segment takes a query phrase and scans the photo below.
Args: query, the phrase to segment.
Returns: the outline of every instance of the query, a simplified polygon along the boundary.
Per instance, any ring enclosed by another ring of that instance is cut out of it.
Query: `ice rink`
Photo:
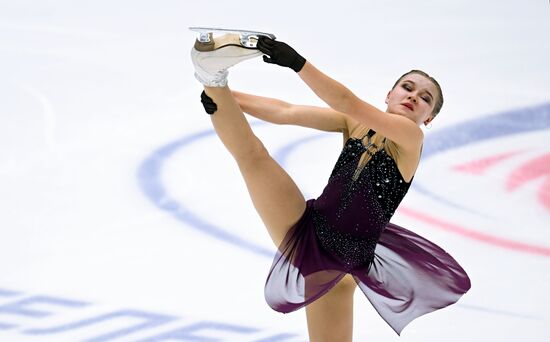
[[[200,102],[201,85],[195,80],[189,54],[196,36],[188,26],[209,26],[251,29],[274,33],[326,74],[346,85],[360,97],[385,111],[384,98],[398,77],[411,69],[422,69],[435,77],[444,89],[445,105],[426,135],[424,152],[413,185],[392,220],[440,245],[462,265],[472,280],[472,288],[456,304],[421,317],[406,326],[399,338],[358,289],[355,296],[354,341],[509,341],[550,342],[550,4],[548,0],[460,1],[239,1],[48,1],[0,1],[0,341],[132,341],[308,341],[304,309],[283,316],[265,304],[263,288],[275,249],[251,201],[236,164],[218,139]],[[252,128],[309,199],[321,193],[342,147],[342,134],[261,122],[249,116]],[[229,84],[232,89],[301,104],[324,105],[292,70],[270,65],[258,58],[229,69]]]

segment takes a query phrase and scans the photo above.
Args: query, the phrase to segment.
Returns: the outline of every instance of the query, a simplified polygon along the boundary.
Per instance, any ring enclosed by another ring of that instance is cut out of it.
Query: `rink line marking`
[[[137,175],[139,187],[146,197],[159,209],[169,213],[177,220],[186,224],[186,226],[208,235],[217,240],[234,245],[238,247],[258,255],[272,259],[275,255],[276,251],[265,248],[250,241],[219,226],[209,222],[207,219],[195,214],[183,203],[173,198],[163,184],[161,177],[163,167],[166,161],[170,159],[176,152],[195,143],[199,140],[214,135],[215,131],[210,129],[189,135],[161,146],[154,151],[142,161],[138,168]]]
[[[513,134],[519,134],[542,130],[550,128],[550,103],[545,103],[541,105],[512,110],[487,116],[483,118],[478,118],[431,133],[426,136],[422,158],[424,160],[440,153],[483,141],[507,136]],[[512,240],[497,236],[478,232],[473,229],[469,229],[404,207],[399,207],[398,211],[407,212],[413,217],[470,239],[482,242],[506,249],[544,256],[550,256],[550,248]],[[471,213],[484,217],[487,215],[431,192],[420,184],[412,182],[411,188],[436,201],[440,204],[446,205],[452,208]],[[273,154],[283,167],[290,153],[300,145],[316,138],[320,138],[325,135],[320,135],[313,137],[307,137],[288,144]]]
[[[99,342],[116,340],[121,341],[161,341],[174,340],[183,341],[193,340],[210,341],[214,337],[220,337],[215,341],[251,341],[296,341],[302,334],[291,332],[283,333],[272,328],[257,325],[252,322],[239,322],[234,318],[229,321],[191,315],[177,315],[130,307],[114,307],[82,300],[45,294],[33,294],[0,288],[0,297],[8,297],[8,299],[0,298],[0,340],[5,341],[14,341],[14,335],[18,335],[29,341],[76,341]],[[10,334],[10,338],[3,338],[5,334]]]
[[[506,189],[508,192],[512,192],[526,183],[542,177],[544,181],[539,188],[537,195],[538,200],[546,210],[550,211],[550,153],[545,154],[529,160],[512,172],[509,176],[506,183]]]
[[[483,175],[491,168],[495,166],[499,163],[515,156],[523,152],[523,151],[512,151],[490,156],[460,164],[454,166],[450,169],[459,172],[469,173],[475,175]]]
[[[170,212],[180,221],[184,222],[192,228],[209,235],[214,238],[271,259],[273,254],[266,250],[262,251],[260,246],[250,246],[254,244],[238,237],[244,244],[237,243],[232,239],[226,239],[227,232],[224,232],[222,228],[201,220],[183,206],[168,196],[159,176],[165,159],[169,159],[177,150],[185,146],[193,144],[197,140],[214,135],[215,131],[211,129],[189,135],[160,147],[156,150],[143,161],[138,170],[138,179],[141,189],[148,198],[159,208]],[[486,234],[479,233],[469,229],[445,222],[439,219],[429,217],[425,214],[418,213],[417,217],[426,219],[450,231],[472,239],[478,238],[483,241],[495,242],[499,247],[515,249],[522,252],[539,250],[539,246],[534,246],[504,239]],[[294,141],[279,149],[272,155],[284,168],[284,163],[290,153],[302,143],[323,137],[327,135],[317,135],[304,138]],[[529,130],[538,130],[546,128],[545,124],[533,127]],[[252,127],[266,123],[259,121],[250,123]],[[412,209],[400,208],[404,213],[408,210],[415,213]],[[549,249],[543,247],[543,254]],[[550,103],[546,105],[550,110]],[[198,226],[196,220],[200,220]],[[202,225],[206,225],[206,230]],[[459,146],[451,146],[451,148]]]
[[[141,189],[148,198],[160,209],[169,212],[178,220],[187,224],[191,227],[212,237],[269,258],[273,258],[273,252],[255,244],[218,226],[210,223],[193,213],[181,203],[172,198],[162,183],[160,176],[163,165],[177,150],[192,144],[198,140],[215,134],[214,130],[210,129],[189,135],[160,147],[147,157],[138,168],[138,179]],[[550,128],[550,102],[542,105],[514,110],[489,116],[483,119],[471,120],[427,135],[423,156],[424,160],[436,154],[481,141],[519,133],[534,131]],[[547,256],[548,248],[510,240],[499,237],[481,233],[419,213],[417,218],[422,218],[465,237],[493,244],[504,248]],[[319,138],[325,135],[307,137],[288,144],[276,152],[274,156],[284,168],[285,161],[290,152],[305,142]],[[440,199],[440,203],[450,206],[456,209],[469,210],[427,190],[420,185],[413,184],[412,188],[429,197]],[[264,123],[260,121],[251,123],[252,127]]]
[[[407,207],[402,206],[398,210],[399,213],[413,218],[417,220],[440,228],[443,230],[467,237],[467,238],[483,242],[488,244],[513,250],[537,255],[541,256],[550,257],[550,248],[521,242],[492,235],[480,232],[474,229],[461,226],[451,222],[448,222],[421,212]]]
[[[550,129],[550,101],[542,104],[507,111],[485,116],[477,117],[473,119],[430,133],[425,136],[424,148],[422,153],[421,162],[441,153],[444,153],[454,149],[476,144],[484,141],[518,134]],[[431,191],[428,186],[423,186],[420,182],[413,183],[410,187],[440,204],[448,206],[448,207],[473,214],[483,217],[487,217],[486,213],[479,212],[477,209],[466,207],[466,205],[457,203],[443,196]]]

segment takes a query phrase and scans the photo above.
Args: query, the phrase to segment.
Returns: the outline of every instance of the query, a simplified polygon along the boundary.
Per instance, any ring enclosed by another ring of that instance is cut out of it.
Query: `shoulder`
[[[384,112],[355,96],[353,96],[350,100],[346,111],[349,115],[363,124],[368,126],[379,134],[386,137],[405,149],[410,150],[414,150],[416,145],[418,145],[422,139],[422,132],[420,128],[412,119],[399,114],[388,112]]]
[[[422,142],[412,148],[406,148],[391,141],[386,143],[389,153],[396,163],[404,179],[409,183],[416,172],[419,165],[423,145]]]
[[[416,131],[416,139],[411,141],[411,143],[407,145],[399,144],[393,141],[392,142],[394,145],[398,156],[407,159],[413,158],[414,159],[418,159],[419,155],[422,150],[424,138],[424,133],[420,127],[416,126],[416,129],[412,128]]]
[[[358,137],[363,135],[368,131],[368,127],[358,121],[354,119],[350,116],[346,114],[346,124],[348,135],[348,137]]]

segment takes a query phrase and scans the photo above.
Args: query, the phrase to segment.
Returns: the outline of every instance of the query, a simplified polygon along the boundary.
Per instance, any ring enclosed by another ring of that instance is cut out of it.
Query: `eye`
[[[402,86],[405,90],[410,91],[411,91],[411,87],[407,84],[405,84]]]
[[[423,97],[422,99],[428,103],[430,103],[430,98],[428,97]]]

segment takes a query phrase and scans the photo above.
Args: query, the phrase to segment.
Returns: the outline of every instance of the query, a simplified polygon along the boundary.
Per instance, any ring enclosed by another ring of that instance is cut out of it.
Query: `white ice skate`
[[[195,67],[195,76],[202,84],[212,87],[224,87],[227,83],[228,68],[242,61],[263,55],[256,47],[259,36],[266,36],[272,39],[276,39],[273,34],[247,30],[240,30],[213,28],[197,27],[188,28],[193,31],[199,32],[199,37],[196,41],[191,51],[191,55],[192,61]],[[224,33],[224,35],[219,37],[214,37],[214,33]]]

